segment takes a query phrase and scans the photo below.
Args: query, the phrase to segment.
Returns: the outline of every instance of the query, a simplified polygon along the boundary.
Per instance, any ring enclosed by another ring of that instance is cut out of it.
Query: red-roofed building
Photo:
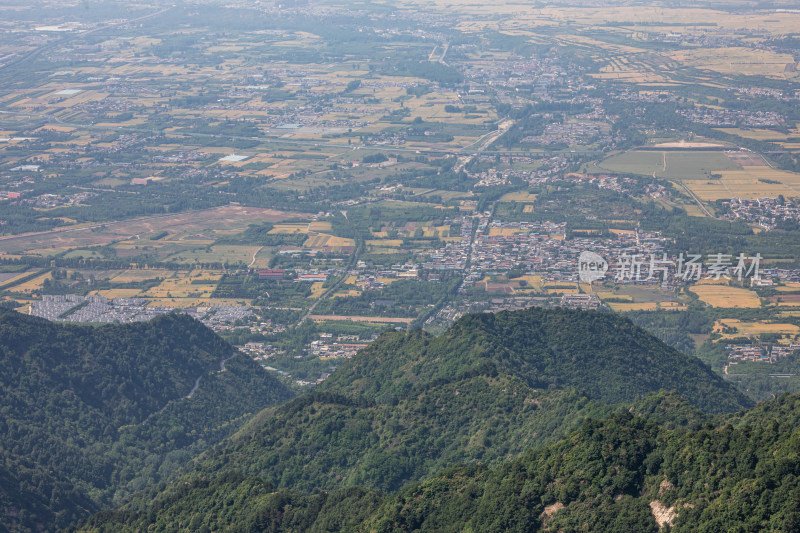
[[[258,273],[259,277],[265,279],[285,279],[285,270],[281,269],[276,269],[274,270],[259,270]]]

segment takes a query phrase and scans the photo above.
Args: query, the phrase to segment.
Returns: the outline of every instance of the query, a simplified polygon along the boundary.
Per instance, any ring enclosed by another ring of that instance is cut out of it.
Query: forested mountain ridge
[[[454,463],[469,462],[493,463],[515,457],[531,446],[556,440],[577,427],[588,417],[609,415],[614,408],[589,399],[574,389],[555,391],[535,391],[517,379],[506,375],[492,373],[457,377],[451,381],[416,390],[406,398],[393,403],[378,403],[322,391],[313,392],[276,408],[264,417],[258,417],[245,430],[208,454],[197,469],[208,477],[234,471],[260,476],[279,487],[303,490],[333,490],[345,486],[361,486],[394,492],[410,481],[423,479]]]
[[[249,476],[259,480],[252,491],[294,490],[292,498],[306,498],[303,493],[361,488],[346,494],[383,501],[377,490],[392,494],[410,483],[433,477],[455,463],[495,467],[576,431],[589,419],[607,418],[634,400],[630,410],[670,427],[699,426],[709,419],[705,412],[731,411],[749,405],[749,401],[693,358],[675,351],[623,318],[606,313],[533,309],[516,312],[465,316],[438,338],[422,332],[387,332],[334,373],[328,381],[302,397],[262,411],[230,439],[206,453],[180,483],[205,479],[214,494],[216,483],[251,483]],[[33,460],[31,468],[50,468],[54,479],[64,481],[40,504],[45,513],[57,508],[52,520],[63,525],[106,502],[123,503],[130,493],[161,481],[194,454],[237,429],[235,420],[260,401],[248,392],[265,386],[271,393],[261,394],[262,405],[288,397],[247,357],[228,360],[226,372],[218,373],[219,361],[234,354],[231,347],[187,317],[169,316],[142,325],[93,327],[61,326],[10,314],[0,338],[8,339],[6,365],[30,369],[16,374],[10,367],[1,374],[9,381],[26,382],[42,396],[36,404],[22,404],[25,416],[75,420],[71,434],[54,424],[26,425],[6,414],[16,429],[15,447]],[[38,445],[53,442],[46,449],[64,450],[65,468],[52,468],[51,456]],[[141,509],[164,488],[161,484],[138,498],[129,509]],[[202,385],[189,401],[184,397],[201,374]],[[26,336],[32,327],[43,327],[40,336]],[[50,396],[69,398],[56,406]],[[20,482],[19,494],[33,484]],[[19,452],[11,460],[23,465]],[[75,500],[59,508],[68,495]],[[652,394],[664,388],[678,392]],[[27,489],[35,497],[42,491]]]
[[[80,526],[80,532],[134,532],[154,527],[160,531],[246,531],[287,532],[291,531],[394,532],[417,531],[444,532],[566,531],[657,532],[667,525],[674,532],[719,531],[797,531],[800,526],[800,434],[795,423],[800,415],[800,395],[786,395],[737,415],[718,415],[715,421],[698,427],[669,429],[625,411],[602,420],[591,420],[562,440],[548,446],[535,448],[494,469],[481,465],[454,466],[429,479],[389,495],[354,487],[312,494],[277,488],[264,480],[234,472],[212,479],[200,476],[170,486],[146,509],[101,512]]]
[[[380,402],[390,402],[405,395],[415,387],[465,373],[489,364],[501,373],[516,376],[535,389],[575,387],[586,392],[588,397],[606,403],[628,402],[657,390],[675,390],[706,412],[731,412],[754,405],[752,401],[724,381],[698,359],[684,354],[665,344],[628,320],[616,314],[558,309],[530,308],[522,311],[465,315],[448,330],[437,338],[422,332],[403,333],[395,332],[386,333],[334,373],[319,389],[363,397]]]
[[[0,419],[0,531],[21,531],[61,527],[104,506],[125,501],[127,495],[167,476],[188,459],[236,430],[245,421],[244,416],[292,396],[286,388],[200,323],[181,315],[167,315],[146,323],[98,326],[62,325],[8,311],[0,315],[0,385],[3,395]],[[222,360],[226,360],[224,373],[220,371]],[[191,398],[186,396],[199,384]]]
[[[218,494],[214,479],[227,486],[241,481],[257,494],[298,490],[289,498],[308,498],[304,494],[359,486],[365,497],[374,498],[375,488],[389,494],[412,482],[432,477],[454,464],[499,465],[561,438],[581,427],[587,419],[605,418],[622,411],[646,416],[667,427],[698,427],[712,419],[695,405],[714,411],[734,410],[751,403],[696,360],[670,348],[626,320],[610,314],[577,311],[532,309],[518,312],[463,317],[452,329],[437,338],[422,332],[388,332],[341,367],[327,381],[308,394],[255,416],[238,434],[205,455],[185,481],[192,484],[201,478],[204,494]],[[149,498],[158,500],[160,487],[128,509],[146,508]],[[674,392],[658,392],[663,381],[690,397],[688,401]]]
[[[610,416],[621,401],[631,401],[669,386],[711,412],[740,408],[751,403],[695,359],[675,351],[624,319],[609,314],[577,311],[531,309],[518,312],[467,316],[438,338],[419,331],[408,333],[389,332],[338,369],[331,378],[310,393],[254,418],[247,428],[204,457],[197,469],[210,477],[233,471],[259,476],[277,487],[304,490],[333,490],[346,486],[361,486],[392,492],[409,482],[421,480],[455,463],[495,463],[515,457],[530,447],[550,443],[578,427],[586,418]],[[686,405],[676,403],[673,407],[688,422],[700,414],[684,412]],[[640,404],[643,414],[655,414],[659,407]],[[678,417],[662,410],[660,422],[675,421]]]

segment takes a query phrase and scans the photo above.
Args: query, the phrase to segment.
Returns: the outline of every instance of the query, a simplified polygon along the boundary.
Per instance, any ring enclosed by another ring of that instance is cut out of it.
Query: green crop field
[[[700,179],[710,177],[712,173],[720,171],[741,169],[740,167],[722,152],[700,151],[632,151],[612,156],[597,164],[592,170],[629,173],[675,179]]]

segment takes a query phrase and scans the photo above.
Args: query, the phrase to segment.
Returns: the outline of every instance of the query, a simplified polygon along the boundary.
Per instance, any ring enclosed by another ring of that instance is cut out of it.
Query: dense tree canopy
[[[13,531],[62,526],[104,506],[125,501],[127,495],[167,476],[193,456],[233,432],[244,421],[242,416],[290,396],[285,387],[201,324],[184,315],[167,315],[142,324],[95,326],[61,325],[9,311],[0,313],[0,387],[3,399],[0,409],[0,523]],[[227,360],[224,373],[219,371],[222,360]],[[187,397],[198,382],[195,393]]]
[[[691,430],[684,427],[669,429],[625,411],[602,420],[591,420],[569,436],[549,446],[536,448],[494,469],[481,465],[452,467],[427,480],[390,495],[354,488],[309,495],[289,490],[279,490],[259,479],[234,473],[211,480],[199,477],[168,487],[147,510],[107,512],[94,516],[81,531],[177,531],[190,524],[189,530],[268,531],[366,531],[388,532],[421,531],[441,532],[576,531],[658,532],[660,523],[674,531],[796,531],[800,525],[800,460],[796,427],[800,413],[800,395],[784,396],[739,415],[719,415],[716,421]]]

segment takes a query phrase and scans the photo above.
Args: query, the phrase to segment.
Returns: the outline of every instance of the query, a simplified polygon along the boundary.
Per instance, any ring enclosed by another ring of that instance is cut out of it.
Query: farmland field
[[[719,131],[746,138],[763,141],[764,140],[784,140],[789,136],[786,134],[778,131],[754,128],[755,129],[727,128],[718,128]]]
[[[758,322],[744,321],[737,319],[719,319],[714,326],[714,331],[722,333],[722,328],[726,326],[736,329],[736,333],[723,334],[727,337],[734,337],[744,335],[751,336],[765,334],[777,334],[796,335],[800,334],[800,326],[793,324],[789,324]]]
[[[140,235],[147,235],[157,232],[166,227],[170,228],[171,233],[196,236],[212,236],[224,234],[224,232],[240,232],[256,221],[260,220],[273,222],[303,216],[297,213],[283,212],[271,209],[245,208],[238,206],[228,206],[173,215],[163,215],[123,221],[106,223],[99,227],[83,225],[34,234],[9,236],[0,237],[0,246],[4,251],[16,253],[39,250],[43,248],[77,248],[91,245],[106,244]]]
[[[689,290],[697,295],[700,300],[714,307],[731,308],[756,308],[761,307],[761,302],[756,293],[750,290],[725,285],[711,284],[696,284]]]
[[[190,263],[194,262],[203,263],[235,263],[239,262],[248,265],[253,261],[255,255],[260,251],[262,247],[256,246],[228,245],[215,245],[213,246],[196,248],[176,253],[167,257],[166,261],[173,261],[183,263]]]
[[[638,303],[610,302],[608,304],[611,309],[618,312],[635,311],[652,311],[658,309],[658,304],[654,302]]]
[[[775,198],[781,195],[788,197],[800,197],[800,174],[778,170],[774,170],[766,166],[745,167],[740,170],[727,170],[718,172],[719,178],[711,180],[686,180],[682,182],[701,199],[710,201],[735,197],[750,199],[765,197],[771,197]]]
[[[160,6],[108,0],[108,4],[150,15],[134,24],[122,15],[109,24],[105,8],[83,9],[88,2],[62,2],[46,16],[69,22],[69,31],[39,30],[30,1],[10,0],[2,9],[0,55],[0,254],[3,301],[25,303],[63,295],[143,298],[150,306],[247,305],[254,309],[228,310],[238,325],[200,318],[235,343],[270,341],[282,379],[304,388],[331,371],[314,357],[307,340],[362,336],[407,323],[438,333],[467,313],[562,305],[562,294],[595,294],[604,309],[626,314],[680,350],[691,351],[709,337],[714,321],[731,317],[751,323],[796,322],[800,248],[800,186],[797,39],[800,17],[792,1],[709,0],[701,6],[643,2],[546,3],[450,1],[234,3],[174,2]],[[629,253],[672,260],[687,249],[706,255],[716,250],[762,254],[772,286],[754,288],[721,284],[617,280],[581,284],[575,266],[582,251],[593,250],[607,258]],[[317,338],[300,326],[313,305],[315,312]],[[403,319],[366,318],[383,313]]]
[[[536,200],[537,195],[528,192],[520,191],[522,192],[508,193],[502,196],[499,201],[504,202],[513,202],[528,203],[532,202]]]
[[[728,170],[736,170],[741,168],[722,152],[711,151],[693,152],[668,151],[664,152],[648,151],[632,151],[613,156],[597,164],[601,170],[606,170],[675,179],[694,179],[706,177],[711,177],[712,173]]]

